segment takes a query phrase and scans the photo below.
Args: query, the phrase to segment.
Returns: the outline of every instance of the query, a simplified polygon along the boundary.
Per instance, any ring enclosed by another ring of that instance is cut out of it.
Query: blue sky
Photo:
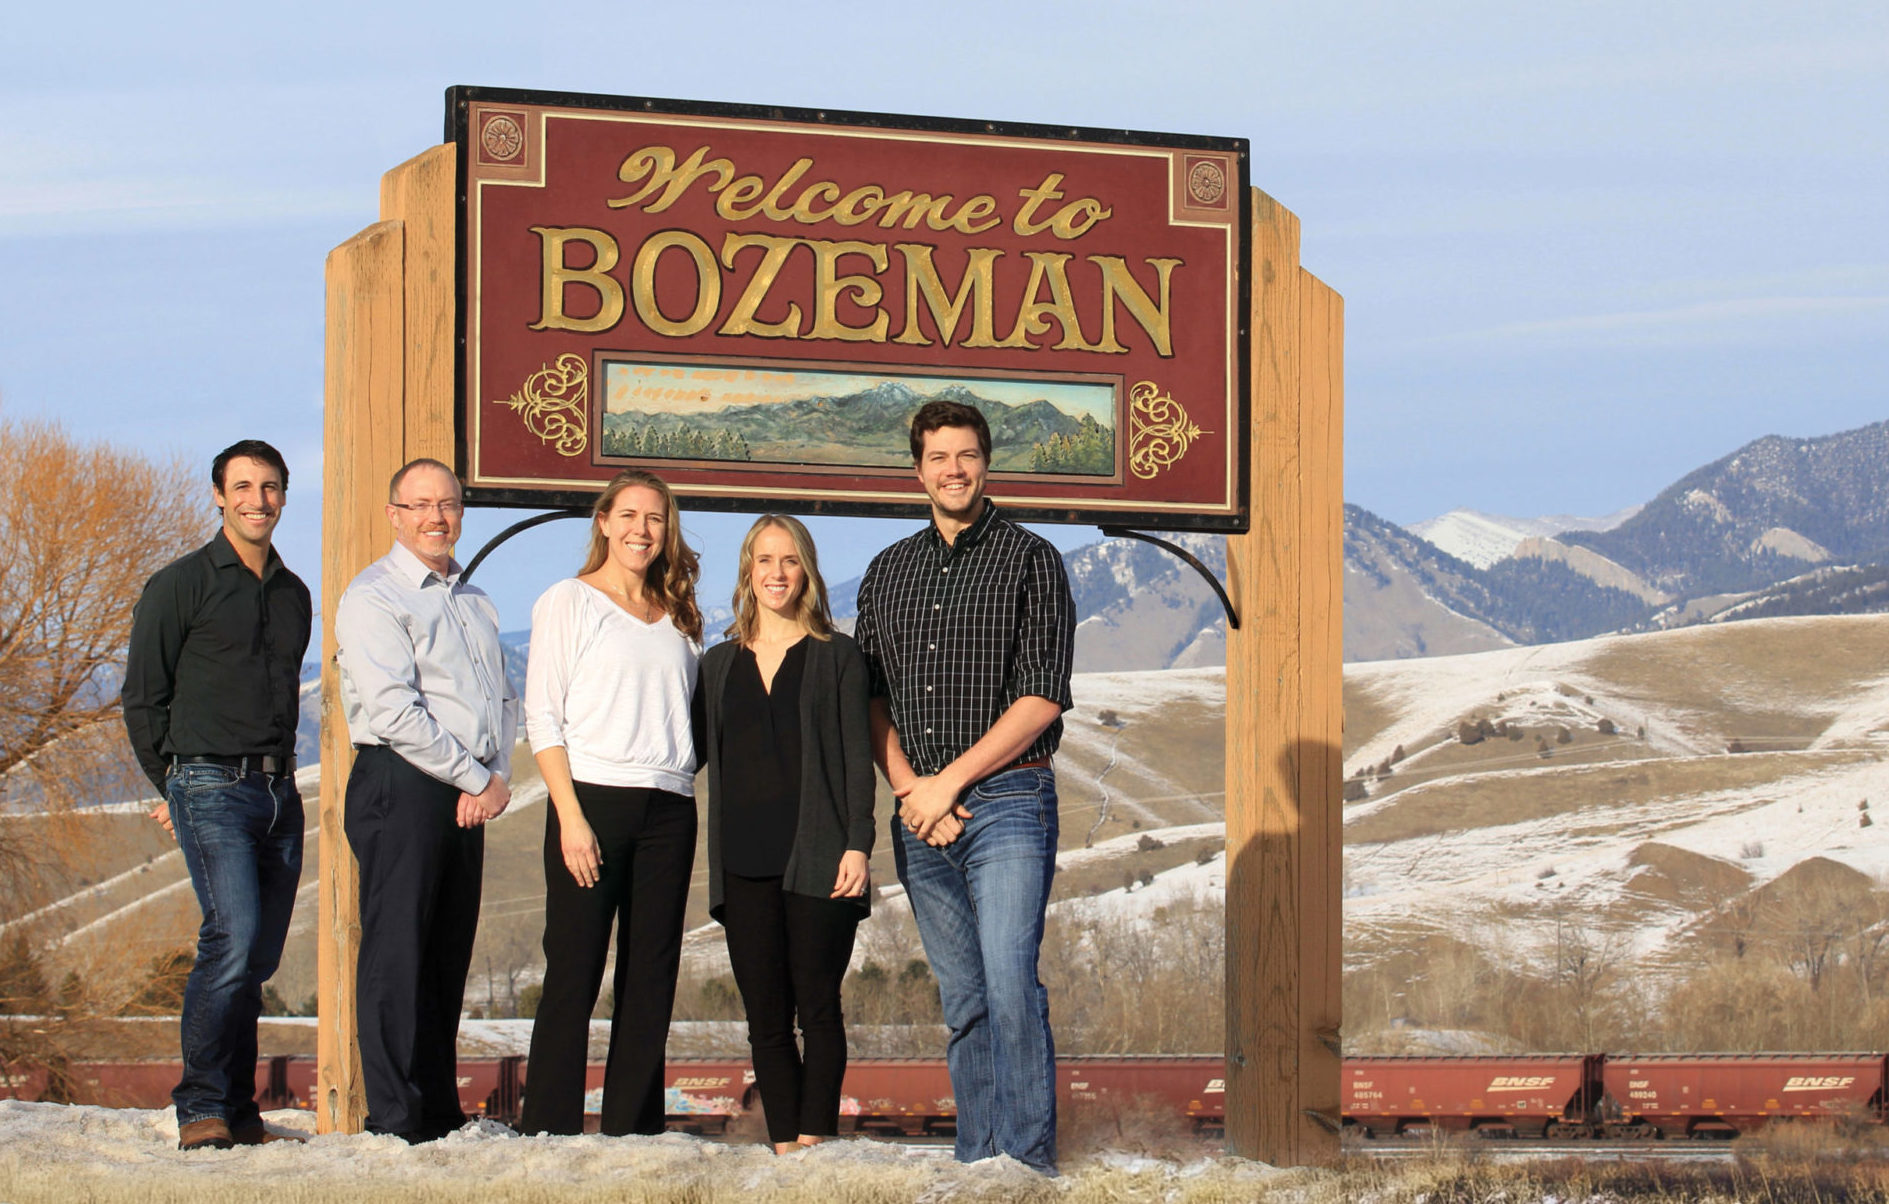
[[[58,417],[73,431],[203,463],[227,441],[257,434],[282,446],[296,475],[279,545],[312,582],[318,574],[323,256],[376,216],[378,174],[440,139],[444,88],[465,83],[1233,135],[1252,139],[1255,181],[1303,219],[1304,263],[1347,298],[1347,497],[1402,523],[1463,506],[1508,514],[1604,513],[1645,499],[1683,473],[1763,434],[1821,435],[1889,417],[1889,7],[1881,4],[1463,4],[1001,4],[973,1],[952,6],[564,4],[542,10],[495,5],[14,5],[0,45],[0,408],[11,417]],[[571,566],[578,524],[553,524],[507,548],[489,580],[510,625],[523,626],[534,593]],[[849,577],[905,526],[861,521],[820,524],[830,579]],[[725,597],[740,518],[690,516],[688,526],[707,553],[706,597]],[[469,517],[466,554],[515,512]]]

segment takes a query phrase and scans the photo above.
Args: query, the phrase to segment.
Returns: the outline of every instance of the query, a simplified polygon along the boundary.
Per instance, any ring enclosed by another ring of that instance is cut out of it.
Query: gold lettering
[[[528,327],[533,330],[563,330],[588,333],[608,330],[620,321],[624,307],[623,286],[608,273],[617,265],[620,253],[616,240],[603,230],[582,227],[562,228],[533,226],[531,230],[541,238],[542,258],[540,318]],[[568,285],[583,285],[597,292],[600,301],[596,315],[588,318],[571,317],[566,311],[565,297]],[[591,246],[594,260],[589,268],[573,268],[567,262],[566,245],[575,242]]]
[[[885,342],[888,323],[887,315],[878,306],[883,297],[883,287],[871,275],[837,275],[838,259],[848,255],[863,255],[870,259],[877,271],[884,272],[889,264],[886,245],[856,241],[804,240],[814,250],[816,266],[814,324],[807,338],[867,342]],[[865,327],[849,326],[839,321],[836,310],[838,301],[850,291],[854,304],[876,313],[872,323]]]
[[[674,150],[665,146],[652,146],[633,152],[620,165],[618,176],[623,183],[633,184],[648,177],[642,188],[630,195],[605,201],[610,208],[625,208],[636,205],[660,188],[663,195],[645,206],[645,212],[656,213],[666,210],[699,179],[713,174],[718,180],[709,186],[713,191],[725,187],[735,173],[731,160],[720,158],[703,162],[709,147],[700,147],[678,168]]]
[[[1000,224],[1002,219],[996,212],[997,208],[995,198],[982,194],[968,199],[954,219],[953,226],[966,233],[978,233]]]
[[[796,338],[801,321],[801,311],[795,303],[788,303],[786,319],[776,322],[759,321],[755,316],[760,305],[777,279],[788,256],[800,240],[757,234],[741,235],[730,233],[723,238],[722,263],[732,270],[737,253],[749,247],[762,248],[764,253],[760,262],[718,333],[726,335]]]
[[[1104,349],[1084,341],[1067,277],[1066,266],[1072,256],[1068,253],[1026,251],[1033,265],[1011,336],[1005,340],[1004,346],[1030,346],[1026,336],[1040,335],[1049,331],[1049,318],[1054,318],[1064,333],[1054,349],[1091,351]],[[1038,301],[1039,290],[1046,281],[1049,287],[1050,301]]]
[[[1056,237],[1067,240],[1081,236],[1102,220],[1112,216],[1112,209],[1103,206],[1097,199],[1083,198],[1061,207],[1051,220],[1050,230]]]
[[[814,224],[828,219],[833,216],[834,210],[831,206],[823,211],[816,212],[811,205],[816,196],[832,201],[839,199],[840,191],[838,185],[830,182],[820,182],[811,185],[801,193],[791,210],[794,220],[806,224]]]
[[[960,345],[971,348],[995,347],[991,298],[994,290],[994,263],[1004,252],[993,248],[969,248],[967,267],[955,294],[950,296],[933,260],[933,248],[927,244],[894,244],[905,260],[905,317],[903,329],[893,341],[916,346],[930,345],[919,323],[919,305],[921,296],[927,306],[941,341],[950,347],[967,304],[972,308],[971,336]]]
[[[697,235],[685,230],[668,230],[655,233],[639,248],[632,267],[632,300],[638,316],[651,331],[665,336],[680,338],[696,334],[709,325],[719,307],[721,295],[720,275],[712,250]],[[697,276],[696,306],[687,318],[677,321],[668,318],[659,307],[655,294],[654,280],[657,263],[663,251],[679,247],[691,257]]]
[[[779,207],[779,200],[793,184],[813,166],[813,159],[803,157],[795,161],[769,191],[762,203],[762,213],[773,221],[787,221],[792,215],[790,210],[784,210]]]
[[[1064,177],[1062,173],[1050,173],[1038,187],[1018,190],[1024,201],[1013,222],[1013,230],[1020,236],[1032,236],[1047,230],[1057,238],[1068,240],[1081,236],[1102,220],[1112,216],[1112,210],[1093,198],[1082,198],[1062,206],[1047,219],[1035,220],[1036,211],[1047,202],[1061,200],[1065,194],[1056,189]]]
[[[1158,354],[1164,357],[1172,357],[1170,306],[1171,272],[1184,261],[1176,258],[1151,258],[1146,261],[1157,273],[1160,300],[1157,305],[1135,279],[1122,257],[1096,255],[1087,258],[1100,269],[1102,276],[1102,306],[1103,328],[1098,350],[1113,353],[1126,351],[1115,339],[1115,301],[1120,300],[1130,315],[1149,336]]]
[[[1032,236],[1048,228],[1053,218],[1038,222],[1033,220],[1037,209],[1048,201],[1062,199],[1063,194],[1055,188],[1064,178],[1063,173],[1052,173],[1035,188],[1018,190],[1024,201],[1013,222],[1013,231],[1020,236]]]
[[[912,192],[908,190],[885,197],[882,202],[884,210],[879,223],[882,228],[892,229],[902,217],[908,230],[917,228],[922,219],[934,230],[942,231],[950,228],[950,220],[944,215],[953,198],[949,193],[935,199],[929,194]]]
[[[834,217],[839,224],[849,226],[861,224],[869,220],[884,202],[884,193],[877,185],[865,185],[846,194],[834,208]]]
[[[716,205],[717,213],[726,220],[746,220],[759,211],[759,205],[753,203],[761,196],[765,189],[764,181],[758,176],[748,175],[737,178],[720,192]]]

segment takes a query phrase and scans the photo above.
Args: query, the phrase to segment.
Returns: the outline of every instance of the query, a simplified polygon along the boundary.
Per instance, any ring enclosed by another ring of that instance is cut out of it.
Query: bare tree
[[[1613,999],[1612,988],[1631,951],[1631,940],[1623,933],[1595,929],[1556,919],[1554,985],[1566,1001],[1567,1010],[1578,1029],[1578,1036],[1583,1048],[1594,1048]]]
[[[1874,983],[1880,972],[1884,955],[1889,952],[1889,894],[1879,885],[1864,902],[1854,908],[1847,919],[1845,953],[1855,971],[1861,1000],[1865,1010],[1875,1005]]]
[[[1794,883],[1792,889],[1780,890],[1766,911],[1767,928],[1774,934],[1778,953],[1788,968],[1809,985],[1813,992],[1821,989],[1825,975],[1842,949],[1844,938],[1856,920],[1856,899],[1824,883]]]
[[[90,833],[78,831],[67,817],[75,804],[148,790],[131,756],[120,720],[118,693],[133,608],[149,575],[209,535],[208,492],[178,463],[158,463],[134,453],[75,440],[54,423],[0,419],[0,899],[0,924],[25,916],[40,904],[64,864],[84,855]],[[56,1070],[73,1056],[70,1039],[91,1009],[90,993],[73,966],[40,962],[44,937],[23,927],[9,931],[11,954],[32,960],[48,980],[63,973],[57,1000],[33,998],[31,1004],[56,1008],[58,1018],[0,1022],[0,1061]]]
[[[163,464],[110,446],[77,442],[51,422],[0,420],[0,682],[0,804],[30,802],[44,808],[92,798],[115,775],[121,782],[130,765],[119,720],[118,689],[133,607],[148,576],[207,536],[207,489],[193,483],[181,462]]]

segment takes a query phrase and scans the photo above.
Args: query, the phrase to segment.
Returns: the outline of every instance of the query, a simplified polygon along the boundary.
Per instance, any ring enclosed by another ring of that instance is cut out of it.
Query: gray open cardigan
[[[808,637],[800,699],[802,781],[795,841],[784,870],[783,890],[827,899],[832,892],[842,854],[853,849],[870,855],[874,845],[875,770],[871,755],[868,665],[854,640],[837,631],[824,641]],[[738,644],[730,641],[709,648],[700,661],[698,695],[702,702],[704,764],[708,775],[708,842],[710,914],[720,922],[723,909],[721,741],[722,702]],[[869,913],[871,889],[854,901]]]

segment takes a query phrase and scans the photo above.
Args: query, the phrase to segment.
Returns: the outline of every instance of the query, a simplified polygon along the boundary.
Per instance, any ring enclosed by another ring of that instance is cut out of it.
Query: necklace
[[[629,614],[646,624],[652,624],[660,618],[663,612],[660,606],[650,602],[645,598],[640,600],[632,598],[626,587],[599,581],[599,586]]]

